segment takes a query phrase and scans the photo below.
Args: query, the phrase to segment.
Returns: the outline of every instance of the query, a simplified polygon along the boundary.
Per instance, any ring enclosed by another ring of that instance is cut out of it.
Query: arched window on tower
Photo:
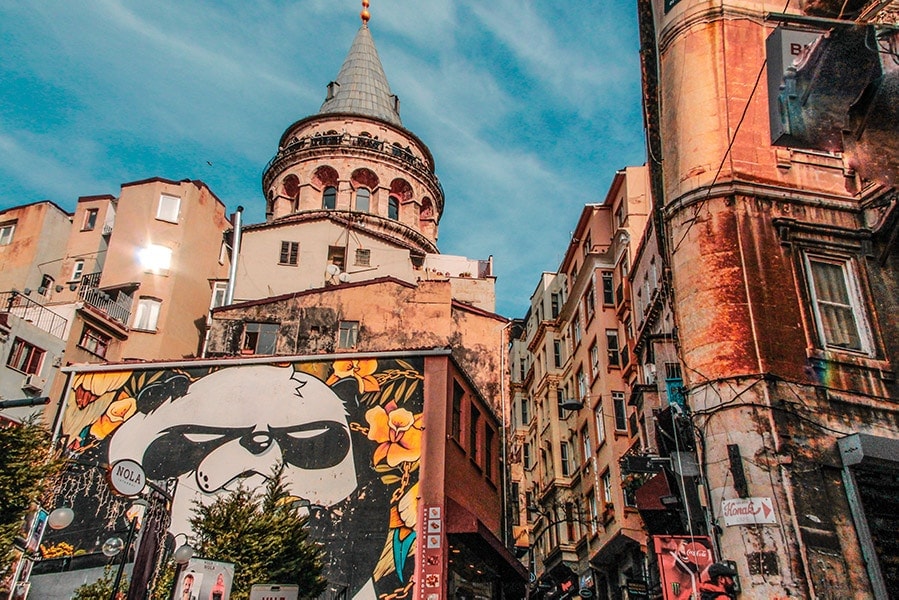
[[[394,196],[390,196],[388,203],[388,216],[390,219],[399,220],[399,199]]]
[[[370,198],[371,194],[369,189],[364,187],[360,187],[356,189],[355,211],[368,212],[370,208]]]
[[[337,189],[333,186],[329,186],[324,189],[323,196],[323,203],[322,205],[324,209],[332,210],[336,208]]]

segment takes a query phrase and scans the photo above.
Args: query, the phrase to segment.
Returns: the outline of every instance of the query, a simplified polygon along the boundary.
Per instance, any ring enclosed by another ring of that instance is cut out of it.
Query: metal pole
[[[121,582],[130,547],[133,540],[138,520],[136,516],[131,519],[127,540],[122,551],[122,558],[119,564],[109,600],[116,600],[117,593]]]

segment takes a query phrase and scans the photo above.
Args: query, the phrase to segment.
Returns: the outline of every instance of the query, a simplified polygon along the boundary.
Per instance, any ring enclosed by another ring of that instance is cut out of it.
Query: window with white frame
[[[601,273],[602,285],[602,292],[603,304],[607,306],[612,306],[615,304],[614,291],[614,285],[613,272],[605,271]]]
[[[529,402],[530,402],[528,397],[522,397],[520,400],[520,409],[521,423],[523,426],[527,426],[529,422],[530,418],[529,413]]]
[[[584,307],[586,315],[586,319],[589,321],[593,316],[595,311],[595,274],[594,274],[584,296]]]
[[[618,431],[627,431],[627,410],[625,398],[625,394],[622,392],[612,392],[612,397],[615,421],[615,429]]]
[[[359,321],[340,321],[339,326],[339,331],[338,348],[352,348],[356,346],[358,338],[359,326]]]
[[[873,350],[860,291],[852,261],[847,258],[827,257],[807,254],[805,257],[811,297],[819,342],[827,349],[846,350],[870,354]]]
[[[227,281],[217,281],[213,283],[212,297],[211,298],[210,309],[213,309],[225,305],[225,299],[228,283]]]
[[[589,428],[585,425],[581,430],[580,435],[582,443],[583,455],[585,461],[589,460],[592,456],[592,452],[591,439],[589,433]]]
[[[603,500],[606,505],[610,505],[613,501],[611,472],[607,470],[600,477],[603,499]]]
[[[531,469],[533,465],[532,464],[532,449],[531,442],[529,441],[523,445],[523,469]]]
[[[90,231],[94,230],[96,226],[99,209],[95,208],[90,208],[85,211],[82,227],[82,231]]]
[[[570,476],[572,471],[571,466],[570,448],[568,441],[562,441],[560,444],[560,452],[561,470],[563,476]]]
[[[577,372],[576,378],[578,387],[579,399],[580,401],[585,403],[587,399],[588,393],[588,386],[586,376],[584,372],[583,368],[579,368]]]
[[[596,341],[594,341],[591,346],[589,351],[591,363],[591,377],[595,378],[599,376],[599,369],[600,365],[599,358],[599,350]]]
[[[553,339],[553,363],[555,368],[561,368],[562,364],[562,343],[560,339]]]
[[[79,259],[74,262],[72,272],[70,278],[70,282],[80,282],[83,274],[85,265],[85,261]]]
[[[565,396],[564,391],[562,387],[556,387],[556,393],[557,415],[560,420],[565,419],[567,415],[565,408],[562,406],[565,402]]]
[[[595,409],[595,418],[597,429],[597,436],[598,444],[600,445],[604,442],[605,438],[604,413],[603,406],[601,401],[597,405]]]
[[[619,339],[617,330],[606,330],[607,345],[608,361],[610,366],[620,366],[620,360]]]
[[[12,242],[16,225],[16,222],[7,223],[0,225],[0,246],[9,244]]]
[[[576,347],[581,340],[582,334],[580,314],[579,310],[575,312],[575,314],[571,325],[572,339]]]
[[[11,368],[26,374],[36,375],[40,372],[45,352],[44,350],[20,338],[15,337],[10,354],[7,361],[7,366]]]
[[[162,301],[155,298],[143,297],[138,299],[137,309],[134,315],[132,326],[133,329],[145,331],[156,331]]]
[[[178,222],[180,207],[180,197],[163,194],[160,196],[156,218],[163,221],[174,223]]]
[[[161,275],[167,275],[171,267],[173,251],[169,247],[157,244],[150,244],[140,250],[138,254],[140,263],[146,272]]]

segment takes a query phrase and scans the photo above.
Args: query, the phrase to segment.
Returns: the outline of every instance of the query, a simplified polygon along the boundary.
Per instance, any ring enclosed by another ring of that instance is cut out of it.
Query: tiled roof
[[[348,113],[377,118],[402,127],[397,99],[391,92],[368,26],[363,24],[356,36],[334,84],[329,85],[329,93],[318,114],[341,113]]]

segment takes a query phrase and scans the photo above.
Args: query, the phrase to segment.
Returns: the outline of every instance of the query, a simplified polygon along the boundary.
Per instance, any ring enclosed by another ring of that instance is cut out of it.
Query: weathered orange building
[[[745,598],[887,598],[899,585],[895,541],[899,463],[899,393],[895,373],[899,352],[896,314],[899,295],[896,196],[887,168],[865,162],[878,150],[858,135],[860,109],[873,130],[883,125],[882,83],[889,82],[889,54],[875,50],[895,44],[895,29],[878,28],[877,21],[893,22],[884,2],[776,2],[728,0],[713,4],[691,0],[640,1],[648,134],[659,241],[676,322],[676,349],[682,362],[690,424],[699,438],[699,464],[708,482],[706,501],[721,557],[735,562]],[[816,61],[818,74],[833,71],[832,56],[815,51],[856,28],[870,41],[846,60],[869,60],[885,77],[851,83],[867,91],[841,106],[824,102],[816,94],[839,89],[840,80],[816,80],[790,97],[791,78],[803,73],[803,60]],[[825,147],[793,140],[791,146],[772,146],[772,123],[789,123],[799,132],[792,105],[814,130],[842,122],[856,125],[835,131],[838,144]],[[766,39],[785,24],[802,30],[802,41],[786,45],[793,55],[782,63],[779,47],[766,57]]]

